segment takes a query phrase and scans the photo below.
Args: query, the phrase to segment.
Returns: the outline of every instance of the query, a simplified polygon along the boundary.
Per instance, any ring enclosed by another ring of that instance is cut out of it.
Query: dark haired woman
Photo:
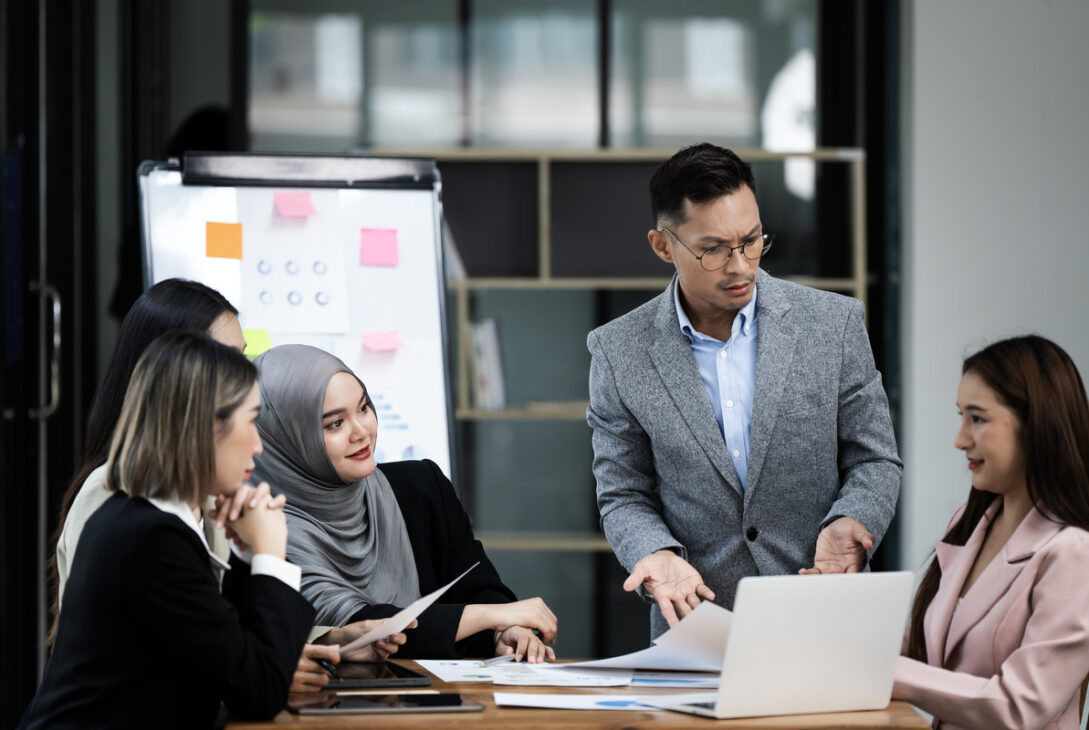
[[[261,443],[255,424],[260,402],[254,366],[244,356],[198,333],[170,333],[152,343],[137,364],[125,396],[106,465],[106,484],[113,494],[87,521],[68,583],[67,601],[80,609],[63,611],[41,685],[22,722],[25,727],[134,727],[138,726],[213,727],[221,700],[240,719],[264,719],[282,709],[314,612],[299,592],[300,570],[285,560],[287,529],[283,510],[274,506],[266,485],[254,490],[246,485]],[[210,560],[214,561],[198,523],[208,497],[217,497],[220,510],[228,510],[239,492],[245,496],[241,511],[226,520],[235,538],[248,548],[232,554],[222,593]]]
[[[217,341],[242,352],[245,344],[236,309],[218,292],[198,282],[179,279],[167,279],[152,286],[138,298],[122,323],[111,359],[102,383],[96,393],[88,421],[81,467],[62,499],[56,542],[55,564],[57,593],[54,605],[54,628],[72,561],[84,524],[93,512],[112,495],[105,487],[105,464],[126,389],[137,361],[151,342],[160,335],[177,330],[190,330],[204,332]],[[204,524],[205,536],[216,555],[225,559],[229,551],[222,530],[216,531],[211,520]]]
[[[1074,363],[1060,347],[1042,337],[1030,336],[997,342],[965,360],[956,402],[962,420],[953,445],[966,453],[972,486],[967,503],[957,511],[916,594],[905,656],[900,658],[892,697],[907,700],[935,716],[935,728],[1079,728],[1079,689],[1089,670],[1089,445],[1089,406],[1085,389]]]

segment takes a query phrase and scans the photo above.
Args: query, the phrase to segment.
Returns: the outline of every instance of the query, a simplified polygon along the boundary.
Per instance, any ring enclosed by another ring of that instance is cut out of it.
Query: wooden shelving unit
[[[480,532],[477,536],[488,550],[494,550],[561,552],[599,552],[610,553],[612,548],[604,537],[596,533],[567,533],[487,532]]]
[[[391,154],[434,157],[442,169],[443,163],[527,163],[535,165],[537,226],[535,246],[536,276],[470,276],[446,281],[454,300],[453,320],[458,337],[455,358],[455,417],[463,423],[568,421],[573,424],[584,422],[588,402],[537,403],[497,410],[483,410],[473,407],[471,396],[471,343],[470,327],[473,295],[489,291],[660,291],[668,284],[670,277],[632,276],[575,276],[554,274],[553,224],[565,211],[554,209],[552,190],[554,166],[566,163],[656,163],[669,158],[675,149],[605,150],[479,150],[417,149],[409,150],[382,150]],[[797,157],[849,166],[851,189],[848,205],[852,231],[849,276],[833,278],[807,276],[783,277],[815,288],[841,292],[866,301],[867,285],[865,190],[865,154],[856,148],[825,148],[807,152],[785,153],[754,149],[735,149],[740,158],[752,161],[783,161]],[[490,550],[517,551],[610,553],[608,543],[597,533],[559,532],[482,532],[479,536]],[[455,231],[459,239],[469,235]]]

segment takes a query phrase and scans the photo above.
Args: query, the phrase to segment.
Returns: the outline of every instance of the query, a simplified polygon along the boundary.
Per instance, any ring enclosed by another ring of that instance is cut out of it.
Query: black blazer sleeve
[[[225,585],[223,596],[209,567],[207,553],[197,537],[179,521],[147,531],[144,550],[134,557],[130,567],[140,578],[126,582],[132,588],[124,600],[134,611],[139,636],[146,637],[147,650],[159,653],[179,671],[201,680],[224,701],[230,712],[241,719],[265,719],[283,709],[294,671],[315,614],[311,605],[296,591],[274,577],[250,574],[248,565],[231,555],[232,574],[238,571]]]
[[[517,600],[516,596],[502,581],[497,571],[473,533],[469,518],[449,481],[435,463],[426,460],[397,462],[379,465],[390,483],[402,512],[414,554],[421,594],[425,595],[448,583],[476,562],[480,563],[419,617],[419,628],[406,631],[407,643],[396,655],[404,658],[465,657],[486,657],[494,654],[494,636],[492,631],[483,631],[458,642],[454,640],[465,604],[505,603]],[[353,620],[391,616],[398,609],[388,606],[372,606],[356,615]]]

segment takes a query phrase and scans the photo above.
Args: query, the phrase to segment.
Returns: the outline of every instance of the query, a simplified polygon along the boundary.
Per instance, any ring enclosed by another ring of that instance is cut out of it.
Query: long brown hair
[[[1049,518],[1057,522],[1089,530],[1089,410],[1089,400],[1079,372],[1067,352],[1049,340],[1033,335],[998,341],[964,360],[962,374],[972,373],[979,376],[1000,402],[1014,413],[1019,423],[1021,444],[1024,449],[1027,491],[1033,505]],[[912,609],[908,656],[927,662],[923,623],[926,611],[939,587],[942,572],[936,560],[932,560],[919,586]],[[953,546],[965,544],[996,495],[972,488],[964,512],[942,539]]]

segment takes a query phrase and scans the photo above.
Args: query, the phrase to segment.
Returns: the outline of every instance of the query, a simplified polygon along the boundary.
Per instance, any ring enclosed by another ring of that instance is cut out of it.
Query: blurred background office
[[[1082,369],[1089,368],[1089,332],[1085,328],[1089,169],[1088,4],[1078,0],[1026,3],[1010,0],[865,2],[858,0],[445,0],[0,0],[0,135],[3,197],[0,464],[0,639],[8,680],[0,689],[0,725],[13,725],[35,689],[43,657],[46,596],[44,563],[60,497],[78,462],[85,416],[124,311],[142,288],[136,170],[140,162],[201,150],[323,153],[410,152],[436,156],[443,176],[445,213],[465,271],[448,283],[447,314],[454,384],[456,485],[500,570],[519,595],[542,595],[562,618],[558,651],[566,657],[616,654],[646,643],[646,608],[619,588],[623,575],[597,530],[586,407],[586,331],[653,296],[671,274],[647,247],[646,181],[655,166],[679,146],[706,140],[752,152],[765,227],[778,237],[765,266],[773,273],[865,298],[872,343],[892,404],[906,470],[900,512],[877,558],[880,568],[918,567],[964,491],[962,458],[951,446],[960,357],[995,337],[1035,330],[1062,343]],[[458,337],[486,322],[496,330],[504,393],[498,403],[472,391]],[[808,151],[815,154],[783,160],[767,151]]]

